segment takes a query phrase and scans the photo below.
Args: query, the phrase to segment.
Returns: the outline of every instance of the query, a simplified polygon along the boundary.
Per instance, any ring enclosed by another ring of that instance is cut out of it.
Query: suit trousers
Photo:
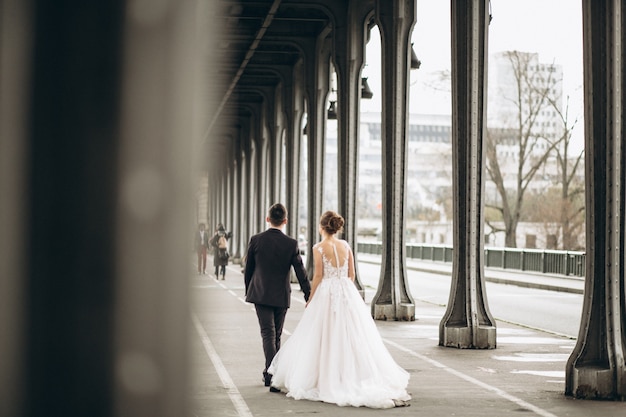
[[[265,375],[276,353],[280,348],[283,327],[287,311],[287,307],[277,307],[258,304],[254,304],[259,322],[265,358],[265,365],[264,373]]]
[[[206,271],[207,255],[207,248],[206,246],[202,246],[197,249],[198,265],[198,273],[203,273]]]

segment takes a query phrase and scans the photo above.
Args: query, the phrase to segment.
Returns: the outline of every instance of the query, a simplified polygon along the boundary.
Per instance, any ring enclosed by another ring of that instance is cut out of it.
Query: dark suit
[[[301,288],[304,293],[304,297],[307,301],[310,293],[310,284],[299,251],[297,240],[287,236],[279,229],[271,228],[266,231],[253,236],[249,242],[244,273],[246,301],[255,304],[263,341],[263,347],[266,361],[264,375],[267,375],[266,371],[279,348],[284,321],[287,310],[290,306],[291,289],[290,272],[293,267]]]
[[[200,230],[199,230],[195,232],[194,239],[195,248],[197,253],[198,265],[198,273],[205,273],[206,268],[207,256],[207,249],[209,245],[209,238],[208,231],[205,230],[202,234]]]

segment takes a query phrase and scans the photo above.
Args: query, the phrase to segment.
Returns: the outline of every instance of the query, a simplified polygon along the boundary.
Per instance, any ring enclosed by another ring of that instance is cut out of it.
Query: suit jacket
[[[209,235],[208,231],[204,230],[204,239],[203,237],[199,230],[198,229],[195,233],[194,238],[196,251],[203,247],[207,247],[208,249],[209,243]]]
[[[277,307],[290,307],[291,288],[290,279],[290,271],[293,266],[306,301],[309,297],[311,287],[300,254],[297,240],[286,235],[280,230],[271,228],[251,237],[248,247],[244,274],[246,301],[251,303]]]

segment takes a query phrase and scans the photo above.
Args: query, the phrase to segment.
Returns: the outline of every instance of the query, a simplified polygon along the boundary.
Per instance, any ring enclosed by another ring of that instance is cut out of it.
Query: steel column
[[[357,251],[357,195],[359,128],[361,88],[361,71],[364,63],[366,31],[368,30],[368,20],[372,16],[374,8],[374,1],[360,2],[351,2],[338,20],[339,23],[335,29],[335,48],[334,60],[338,83],[337,117],[338,127],[337,145],[338,187],[338,206],[337,210],[345,219],[343,236],[353,249],[355,255]],[[356,275],[355,284],[364,298],[364,289],[359,277],[358,268],[355,262]]]
[[[451,0],[452,28],[452,120],[454,220],[453,243],[454,247],[452,281],[447,309],[440,324],[439,345],[448,347],[490,349],[496,348],[496,326],[488,308],[484,284],[484,244],[483,235],[484,213],[484,139],[486,131],[486,113],[487,43],[489,19],[488,10],[488,0]]]
[[[371,304],[373,318],[381,320],[406,320],[411,321],[415,319],[415,305],[407,285],[404,222],[406,181],[409,84],[410,60],[411,46],[409,40],[415,20],[416,0],[377,0],[375,18],[380,30],[383,68],[382,69],[382,163],[383,179],[382,183],[383,207],[382,223],[383,227],[383,246],[381,262],[381,274],[377,292]]]
[[[583,12],[585,127],[586,242],[586,275],[581,325],[576,345],[566,365],[566,394],[580,398],[626,400],[626,341],[625,228],[626,168],[624,158],[625,139],[624,120],[626,116],[624,91],[626,74],[623,59],[625,55],[625,2],[612,0],[583,0]]]
[[[262,89],[268,93],[263,94],[264,100],[263,106],[264,108],[263,114],[264,126],[267,132],[266,136],[267,144],[266,171],[264,178],[266,184],[265,195],[261,207],[262,211],[259,213],[265,219],[264,207],[268,207],[279,200],[280,180],[282,169],[281,165],[282,131],[283,127],[279,109],[283,106],[282,94],[280,94],[280,86],[275,86],[277,87]]]
[[[266,113],[263,111],[265,107],[261,105],[256,110],[258,115],[257,119],[255,138],[255,150],[253,154],[253,168],[250,174],[250,180],[255,194],[249,215],[250,221],[253,226],[252,235],[258,233],[264,229],[264,222],[267,206],[266,202],[268,193],[267,180],[268,175],[269,139],[265,130],[266,120]]]
[[[234,184],[236,166],[233,162],[232,146],[228,151],[227,157],[230,162],[227,166],[228,174],[227,172],[226,191],[226,215],[224,219],[224,225],[227,230],[232,230],[235,224],[234,221],[234,204],[235,206],[234,190],[235,182]],[[230,140],[233,144],[236,140],[236,129],[231,136]],[[233,255],[232,242],[232,238],[231,237],[230,248],[230,254]]]
[[[304,111],[303,70],[303,60],[299,60],[289,73],[289,80],[285,86],[285,104],[284,108],[286,133],[285,162],[286,177],[285,188],[285,199],[284,203],[287,208],[289,216],[289,221],[287,225],[287,234],[296,239],[298,235],[298,222],[299,216],[298,197],[300,193],[300,169],[302,129],[301,122]]]
[[[323,176],[325,141],[326,110],[326,101],[329,89],[331,43],[329,38],[325,36],[318,40],[313,51],[305,50],[306,84],[306,90],[309,104],[308,109],[308,175],[308,217],[307,221],[308,253],[311,254],[312,245],[319,240],[318,228],[321,215],[323,190]],[[308,276],[312,279],[314,271],[313,256],[306,256],[306,267]]]
[[[239,149],[238,148],[233,161],[233,197],[232,204],[233,220],[231,226],[233,234],[231,249],[234,262],[241,260],[246,243],[242,237],[241,228],[241,208],[242,204],[241,193],[241,158]]]

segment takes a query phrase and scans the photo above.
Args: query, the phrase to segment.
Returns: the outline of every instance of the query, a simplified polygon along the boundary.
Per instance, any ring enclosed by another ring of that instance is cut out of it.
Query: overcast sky
[[[582,4],[580,0],[491,0],[491,10],[493,18],[489,28],[489,53],[511,50],[539,53],[539,62],[561,64],[564,71],[564,96],[568,95],[572,96],[572,112],[582,117]],[[450,2],[445,0],[417,0],[417,16],[412,37],[414,48],[422,64],[419,70],[411,72],[411,90],[410,113],[425,113],[450,114],[449,93],[436,91],[438,75],[441,71],[450,70]],[[367,47],[367,66],[364,71],[364,76],[369,76],[369,83],[374,93],[374,100],[361,100],[362,111],[380,111],[380,40],[377,32],[373,32]]]

